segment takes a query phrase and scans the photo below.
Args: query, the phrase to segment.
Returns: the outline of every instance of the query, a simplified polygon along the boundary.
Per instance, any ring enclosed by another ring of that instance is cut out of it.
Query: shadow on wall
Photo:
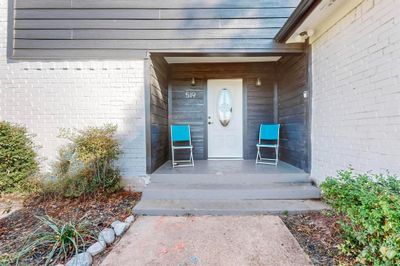
[[[124,113],[122,121],[119,121],[118,126],[117,136],[120,141],[123,153],[119,161],[119,165],[121,169],[124,180],[128,181],[134,177],[143,176],[146,174],[146,163],[145,130],[144,101],[141,99],[136,101],[136,103],[128,104],[123,106]],[[139,109],[139,103],[141,106]]]

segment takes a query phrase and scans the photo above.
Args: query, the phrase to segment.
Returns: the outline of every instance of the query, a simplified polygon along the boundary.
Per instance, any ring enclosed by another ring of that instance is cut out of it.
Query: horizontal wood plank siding
[[[250,12],[253,18],[287,18],[293,12],[293,8],[263,8],[257,9],[243,8],[241,9],[166,9],[110,9],[105,12],[104,9],[68,9],[64,10],[56,9],[17,9],[16,14],[19,19],[133,19],[145,19],[149,20],[164,19],[221,19],[244,18],[248,18]]]
[[[195,159],[207,159],[207,79],[231,79],[242,78],[244,89],[244,159],[255,159],[256,153],[256,149],[255,145],[258,137],[258,131],[260,123],[272,123],[274,118],[273,111],[273,84],[276,77],[275,70],[275,63],[224,63],[206,64],[175,64],[171,65],[171,98],[170,123],[175,124],[190,124],[192,128],[194,151]],[[195,98],[191,99],[186,98],[186,91],[191,92],[196,92]],[[257,76],[261,79],[262,85],[258,87],[256,83]],[[196,82],[196,86],[191,86],[191,80],[194,75]]]
[[[142,29],[153,30],[176,29],[210,29],[239,28],[243,29],[252,28],[280,28],[285,21],[285,19],[279,18],[257,19],[220,19],[198,20],[189,19],[187,20],[144,20],[134,19],[105,20],[91,19],[69,20],[61,20],[57,19],[51,20],[30,20],[20,20],[16,17],[15,29],[67,29],[71,28],[100,29]],[[152,33],[157,34],[157,30]],[[263,39],[262,35],[259,39]],[[297,48],[299,45],[295,45]]]
[[[297,5],[300,0],[259,0],[255,1],[197,0],[184,1],[180,0],[167,1],[161,0],[142,1],[134,0],[15,0],[14,45],[12,57],[16,59],[37,59],[102,58],[120,58],[124,55],[129,58],[133,56],[144,57],[147,51],[170,51],[212,53],[216,52],[227,53],[300,53],[304,46],[300,44],[284,44],[276,43],[273,38],[286,21]],[[84,50],[102,50],[88,53],[80,52]]]
[[[308,99],[304,98],[303,92],[308,90],[307,77],[307,56],[304,54],[299,56],[290,56],[282,58],[278,63],[278,73],[279,77],[278,86],[278,118],[281,125],[281,134],[280,159],[306,171],[309,171],[308,134]]]
[[[168,160],[169,149],[168,132],[168,64],[162,57],[152,56],[150,59],[149,69],[150,93],[150,110],[151,132],[151,172],[152,172]]]
[[[156,36],[153,31],[147,30],[107,30],[107,31],[95,29],[76,30],[62,29],[33,30],[27,29],[24,30],[20,29],[15,30],[15,39],[24,39],[59,40],[70,40],[74,39],[85,40],[112,40],[116,39],[127,40],[156,40],[163,38],[173,40],[179,39],[184,40],[188,39],[191,40],[207,38],[210,39],[259,39],[261,35],[267,38],[273,38],[278,30],[274,28],[268,29],[250,29],[246,30],[238,29],[200,29],[195,31],[191,29],[167,30],[159,31]]]
[[[137,0],[95,0],[97,1],[89,0],[21,0],[16,3],[16,8],[27,8],[31,9],[42,8],[115,8],[133,8],[144,9],[148,8],[155,9],[181,9],[196,8],[194,9],[203,8],[247,8],[251,7],[254,8],[277,8],[284,7],[295,8],[299,2],[298,0],[254,0],[238,1],[204,0],[153,0],[149,1]]]
[[[194,147],[193,153],[195,159],[206,159],[205,152],[206,149],[205,144],[207,125],[205,120],[207,99],[206,90],[206,80],[202,79],[198,79],[195,86],[191,86],[191,77],[181,76],[174,72],[174,64],[171,67],[171,92],[170,90],[171,108],[169,117],[170,119],[170,124],[187,124],[191,125],[192,143]],[[187,99],[185,92],[189,90],[196,93],[195,98]],[[188,151],[177,151],[183,153],[188,159]],[[177,159],[184,159],[178,155]]]
[[[182,40],[160,40],[153,42],[146,40],[78,40],[80,41],[72,40],[29,40],[19,39],[15,44],[15,49],[130,49],[130,47],[135,47],[139,50],[152,49],[161,49],[165,50],[172,49],[178,49],[182,50],[187,49],[197,49],[201,50],[214,49],[268,49],[272,51],[279,51],[281,52],[287,50],[287,46],[283,44],[278,44],[266,39],[255,42],[251,40],[243,39],[228,39],[205,42],[204,40],[193,40],[189,42]]]

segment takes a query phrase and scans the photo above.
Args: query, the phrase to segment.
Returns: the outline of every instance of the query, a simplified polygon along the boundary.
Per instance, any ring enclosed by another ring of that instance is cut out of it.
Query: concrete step
[[[238,174],[192,174],[188,175],[178,174],[151,174],[151,183],[161,183],[165,184],[169,183],[176,184],[269,184],[279,182],[310,182],[309,174],[303,173],[293,173],[279,174],[275,173],[267,174],[263,173],[259,174],[244,174],[242,173]]]
[[[330,207],[318,200],[150,200],[142,199],[133,209],[134,213],[140,215],[165,215],[170,216],[193,215],[246,215],[269,214],[298,213],[302,212],[317,211],[328,209]]]
[[[162,184],[152,183],[143,191],[142,199],[157,200],[174,200],[178,199],[221,200],[248,200],[252,199],[265,200],[271,200],[316,199],[320,199],[320,190],[309,183],[285,183],[263,184],[250,184],[246,185],[234,184]]]

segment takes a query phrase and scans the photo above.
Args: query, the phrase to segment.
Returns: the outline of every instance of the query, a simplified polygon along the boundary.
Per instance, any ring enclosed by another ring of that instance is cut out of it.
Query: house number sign
[[[192,99],[196,98],[197,94],[195,91],[193,91],[187,90],[185,93],[185,98],[188,99]]]

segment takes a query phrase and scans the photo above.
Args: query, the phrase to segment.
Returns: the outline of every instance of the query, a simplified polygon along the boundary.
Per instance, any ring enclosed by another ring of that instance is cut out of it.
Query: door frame
[[[247,151],[246,141],[247,137],[247,86],[245,78],[241,77],[225,77],[223,78],[205,78],[204,109],[204,114],[203,122],[206,128],[204,131],[204,150],[205,160],[213,160],[213,158],[209,159],[208,142],[208,97],[209,91],[208,84],[208,80],[242,80],[242,158],[232,158],[232,160],[242,160],[246,157]],[[230,158],[225,159],[230,161]],[[215,160],[219,160],[217,157]],[[223,158],[220,160],[224,160]]]

